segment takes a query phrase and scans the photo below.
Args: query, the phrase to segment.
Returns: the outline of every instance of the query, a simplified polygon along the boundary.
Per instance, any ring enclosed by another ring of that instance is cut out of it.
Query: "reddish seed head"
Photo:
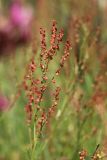
[[[56,21],[53,21],[52,27],[52,31],[50,40],[50,44],[49,48],[47,48],[46,41],[46,34],[44,29],[40,28],[41,40],[41,45],[40,62],[39,66],[42,74],[39,79],[36,79],[35,76],[35,69],[37,69],[37,65],[36,67],[34,60],[34,56],[32,59],[27,69],[27,73],[25,77],[25,82],[28,81],[28,82],[24,84],[28,84],[26,92],[27,97],[28,101],[28,107],[30,102],[31,104],[31,108],[27,108],[28,119],[29,119],[33,120],[32,117],[32,111],[34,111],[34,117],[33,115],[34,120],[29,122],[32,123],[35,121],[37,122],[36,128],[37,132],[39,135],[44,125],[45,124],[49,122],[49,119],[55,112],[57,105],[58,105],[59,95],[61,88],[59,87],[55,87],[56,81],[54,75],[50,82],[50,76],[49,78],[48,75],[48,70],[50,61],[53,60],[54,57],[59,49],[60,43],[62,42],[63,34],[64,36],[63,30],[60,30],[60,32],[58,34],[57,31]],[[52,104],[45,112],[44,107],[45,106],[42,106],[44,100],[44,96],[46,89],[47,91],[48,84],[51,82],[54,85],[52,86],[56,88],[52,97]],[[62,67],[59,67],[56,72],[56,75],[59,75],[64,64],[64,63],[69,55],[70,53],[70,43],[68,40],[65,45],[64,52],[64,54],[61,58],[61,63]],[[28,77],[27,79],[26,77],[27,75]]]

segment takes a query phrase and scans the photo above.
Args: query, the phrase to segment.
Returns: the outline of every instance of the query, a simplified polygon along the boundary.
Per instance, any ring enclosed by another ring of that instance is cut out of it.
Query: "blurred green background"
[[[50,128],[46,127],[40,140],[40,145],[46,144],[44,149],[42,150],[38,148],[42,146],[38,146],[37,151],[38,155],[37,160],[78,160],[79,156],[78,152],[84,148],[88,150],[90,156],[93,153],[98,143],[106,155],[107,152],[107,97],[107,58],[107,44],[106,46],[107,38],[107,3],[103,6],[96,0],[54,0],[23,0],[23,5],[31,5],[34,13],[34,18],[32,28],[32,35],[33,37],[29,44],[28,44],[16,49],[10,56],[4,56],[0,57],[0,92],[8,98],[10,107],[8,111],[0,111],[0,160],[25,160],[30,159],[28,150],[29,146],[29,142],[28,127],[26,121],[25,105],[27,101],[23,89],[18,97],[18,93],[26,71],[26,67],[33,53],[37,48],[37,52],[35,56],[35,62],[38,63],[38,59],[40,52],[40,39],[39,28],[42,27],[46,29],[47,44],[49,45],[49,40],[51,32],[51,27],[52,21],[54,18],[57,22],[58,29],[63,27],[64,31],[64,36],[63,43],[69,38],[72,44],[72,50],[70,56],[63,69],[60,76],[56,80],[58,85],[60,85],[61,89],[60,99],[58,104],[56,113],[52,118]],[[48,75],[53,74],[59,63],[59,61],[63,51],[63,47],[62,45],[56,57],[49,66],[49,71]],[[50,106],[52,101],[51,92],[53,86],[51,83],[45,96],[44,106]],[[3,13],[7,14],[11,1],[7,0],[1,0],[0,3]],[[40,77],[42,71],[38,70],[35,77]]]

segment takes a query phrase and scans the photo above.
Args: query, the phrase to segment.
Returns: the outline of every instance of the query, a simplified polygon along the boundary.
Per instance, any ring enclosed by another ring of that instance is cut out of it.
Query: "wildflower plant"
[[[107,156],[104,152],[100,149],[99,148],[100,145],[98,144],[93,154],[92,155],[88,155],[88,153],[84,148],[83,150],[79,152],[79,160],[88,160],[86,159],[92,160],[96,160],[105,159]]]
[[[29,128],[29,132],[31,145],[30,144],[31,150],[31,155],[30,155],[32,160],[35,159],[36,146],[39,142],[39,140],[42,136],[46,127],[49,127],[50,119],[55,113],[58,105],[60,90],[61,92],[61,87],[57,85],[56,80],[58,75],[59,77],[61,70],[63,67],[65,62],[70,54],[71,46],[71,44],[69,40],[66,41],[64,46],[63,55],[61,55],[60,61],[58,65],[58,67],[53,75],[49,76],[49,66],[52,61],[54,61],[54,57],[59,53],[61,49],[60,47],[64,35],[64,31],[61,29],[58,33],[57,28],[57,26],[56,21],[53,21],[52,26],[50,41],[49,48],[46,42],[46,31],[42,28],[40,28],[41,42],[41,50],[39,56],[38,62],[35,62],[36,56],[34,53],[27,67],[25,76],[24,77],[23,86],[26,96],[27,102],[25,106],[26,115],[27,119],[27,123]],[[49,99],[51,99],[51,104],[50,106],[46,106],[45,99],[45,95],[48,90],[50,86],[52,86],[51,93]],[[37,70],[41,70],[41,75],[37,76],[36,74]]]
[[[11,11],[8,17],[2,16],[1,18],[8,20],[13,26],[9,32],[5,32],[5,28],[9,29],[4,21],[1,20],[2,26],[0,23],[0,38],[0,49],[1,47],[0,58],[3,54],[3,60],[0,64],[0,79],[2,82],[0,88],[9,99],[9,107],[6,106],[4,96],[1,97],[0,137],[0,159],[7,159],[12,160],[16,159],[43,160],[85,160],[106,159],[107,137],[107,118],[106,111],[107,102],[106,98],[107,94],[107,89],[106,85],[107,81],[107,71],[106,36],[106,22],[103,18],[101,13],[95,0],[88,1],[82,0],[81,4],[76,0],[59,2],[55,1],[37,1],[35,6],[36,16],[35,20],[33,20],[32,36],[36,36],[31,39],[29,34],[32,18],[32,12],[29,6],[24,5],[26,2],[18,4],[20,0],[15,0],[10,7]],[[46,22],[42,25],[49,29],[47,25],[52,17],[57,17],[60,21],[59,27],[61,25],[65,28],[58,31],[56,21],[53,21],[52,26],[51,33],[47,34],[46,30],[40,27],[40,35],[38,35],[38,27],[41,22]],[[10,56],[5,59],[4,55],[16,50],[16,49],[20,44],[24,50],[18,50],[20,54],[15,54]],[[97,144],[101,143],[105,148],[105,155],[100,155],[99,148],[95,150]],[[35,45],[35,38],[40,37],[40,45]],[[69,40],[65,41],[67,36],[71,39],[72,47]],[[25,46],[23,45],[30,41],[31,46]],[[81,148],[87,148],[87,151],[83,150],[78,154]],[[102,20],[105,21],[102,26]],[[72,53],[70,56],[71,49],[72,48]],[[11,40],[11,35],[14,35]],[[11,49],[11,43],[12,45],[13,49]],[[16,100],[20,97],[19,101]],[[24,105],[25,111],[23,108]]]

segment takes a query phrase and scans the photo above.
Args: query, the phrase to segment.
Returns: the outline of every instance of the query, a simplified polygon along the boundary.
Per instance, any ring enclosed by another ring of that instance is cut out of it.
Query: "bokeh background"
[[[71,54],[61,74],[57,79],[57,83],[61,88],[60,98],[56,113],[52,118],[50,128],[46,127],[42,137],[40,140],[41,145],[45,144],[45,147],[39,152],[37,160],[78,160],[79,156],[78,152],[82,150],[83,148],[87,150],[90,156],[95,150],[98,143],[100,146],[103,154],[107,154],[107,62],[107,4],[107,0],[52,0],[0,0],[0,160],[25,160],[30,159],[28,151],[29,145],[28,127],[26,121],[26,114],[25,109],[26,99],[24,91],[21,87],[22,82],[26,71],[26,67],[33,53],[35,53],[35,61],[38,61],[38,57],[40,53],[40,35],[39,30],[41,26],[46,29],[47,44],[49,44],[49,40],[51,31],[52,20],[56,20],[58,28],[64,28],[64,36],[63,43],[69,38],[72,44],[72,49]],[[64,47],[62,47],[55,60],[49,67],[49,75],[54,72],[58,65]],[[45,105],[47,106],[51,105],[52,98],[51,96],[52,85],[50,85],[45,96]],[[41,72],[39,69],[36,75],[38,78],[41,74]],[[18,7],[13,4],[21,4]]]

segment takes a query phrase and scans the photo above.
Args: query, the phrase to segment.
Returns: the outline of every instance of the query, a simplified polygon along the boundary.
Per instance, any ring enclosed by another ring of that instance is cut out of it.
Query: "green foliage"
[[[72,48],[71,54],[55,83],[61,87],[61,93],[57,108],[53,117],[50,119],[49,126],[45,126],[41,135],[39,138],[35,136],[36,142],[34,145],[33,150],[31,145],[32,141],[32,137],[29,136],[29,128],[27,125],[26,120],[25,105],[27,101],[23,92],[15,100],[16,94],[21,90],[20,83],[21,85],[25,74],[25,69],[28,64],[30,59],[32,56],[32,46],[27,46],[17,50],[14,56],[0,58],[0,91],[10,99],[10,107],[8,111],[0,112],[0,160],[4,157],[4,160],[79,160],[79,151],[84,148],[88,150],[91,155],[98,144],[105,144],[107,135],[106,122],[106,96],[107,90],[106,83],[107,79],[106,72],[106,63],[104,67],[102,67],[104,62],[102,60],[106,59],[107,57],[104,53],[107,49],[104,45],[101,49],[101,44],[106,42],[107,36],[104,21],[101,25],[102,31],[99,36],[97,33],[96,25],[99,21],[99,17],[100,15],[100,20],[104,18],[102,13],[97,5],[95,10],[96,18],[92,15],[90,24],[82,19],[81,16],[87,17],[88,7],[85,7],[91,4],[91,2],[86,2],[83,0],[79,4],[74,0],[50,2],[46,1],[47,9],[55,7],[56,11],[53,11],[53,15],[47,15],[46,24],[48,23],[48,19],[55,18],[59,20],[58,25],[63,27],[65,32],[64,41],[67,36],[72,40]],[[53,74],[59,66],[60,57],[62,56],[63,48],[61,45],[60,51],[49,66],[49,71],[47,75],[50,79]],[[44,96],[45,101],[42,103],[48,109],[52,102],[52,96],[53,85],[49,84],[48,88]],[[81,20],[78,28],[74,27],[73,31],[69,24],[75,23],[75,17],[77,17],[77,21]],[[39,63],[40,47],[40,43],[37,47],[37,52],[35,56],[35,61]],[[40,77],[42,73],[40,69],[35,73],[35,77]],[[75,33],[79,38],[79,42],[75,42]],[[47,36],[47,43],[50,39],[49,33]],[[95,6],[92,6],[92,12]],[[80,8],[78,11],[75,7]],[[89,160],[88,156],[85,160]],[[38,16],[38,19],[43,19]],[[10,2],[7,0],[6,4]]]

